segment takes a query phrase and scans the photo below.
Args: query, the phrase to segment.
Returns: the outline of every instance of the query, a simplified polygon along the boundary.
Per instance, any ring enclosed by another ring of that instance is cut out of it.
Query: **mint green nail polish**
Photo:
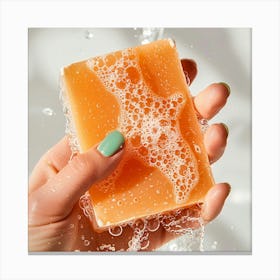
[[[98,148],[97,148],[99,152],[103,154],[104,156],[109,157],[115,154],[121,147],[124,143],[125,141],[124,137],[119,131],[115,130],[107,135],[103,141],[99,144]]]
[[[222,82],[218,83],[226,87],[228,92],[228,95],[230,95],[231,90],[229,85],[226,83]]]

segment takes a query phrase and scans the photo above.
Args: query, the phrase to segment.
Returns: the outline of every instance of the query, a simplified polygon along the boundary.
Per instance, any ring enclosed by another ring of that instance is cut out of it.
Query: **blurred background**
[[[29,43],[28,47],[29,53],[28,61],[29,97],[28,104],[29,108],[29,130],[28,134],[29,152],[29,175],[40,156],[64,136],[65,126],[65,120],[59,98],[59,82],[60,68],[74,62],[121,49],[147,43],[160,38],[173,38],[176,42],[180,57],[194,59],[198,67],[198,75],[190,87],[192,94],[195,95],[209,84],[215,82],[227,82],[231,88],[231,93],[226,106],[209,124],[217,122],[225,122],[229,128],[228,146],[223,157],[216,163],[212,167],[216,182],[229,182],[232,188],[231,193],[227,200],[222,212],[216,220],[207,225],[205,229],[204,248],[205,252],[251,253],[251,237],[251,29],[247,28],[88,28],[31,28],[28,35]],[[184,236],[164,246],[161,250],[169,250],[184,251]]]

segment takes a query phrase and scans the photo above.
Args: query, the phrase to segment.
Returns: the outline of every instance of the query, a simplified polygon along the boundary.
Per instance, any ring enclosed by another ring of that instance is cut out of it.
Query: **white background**
[[[7,279],[151,279],[279,279],[279,114],[279,1],[193,1],[186,2],[144,1],[140,3],[103,1],[98,3],[87,2],[69,2],[1,1],[1,8],[1,268],[1,278]],[[253,33],[253,153],[252,161],[253,211],[252,255],[240,256],[136,256],[78,256],[60,255],[28,256],[27,251],[27,219],[26,215],[28,170],[27,163],[28,148],[27,135],[28,111],[27,102],[27,27],[76,27],[93,26],[97,27],[112,26],[146,26],[194,27],[252,27]]]

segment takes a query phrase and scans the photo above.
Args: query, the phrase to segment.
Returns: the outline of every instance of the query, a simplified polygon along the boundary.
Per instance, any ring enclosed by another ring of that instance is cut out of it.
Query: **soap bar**
[[[103,228],[110,227],[140,218],[147,217],[196,204],[202,202],[208,190],[213,186],[214,182],[203,142],[203,135],[193,105],[192,100],[174,41],[170,39],[163,39],[148,44],[126,49],[72,64],[62,69],[63,97],[67,112],[74,147],[80,152],[84,152],[102,140],[110,131],[118,129],[125,137],[126,141],[124,158],[113,174],[90,188],[89,193],[95,220],[93,224],[97,228]]]

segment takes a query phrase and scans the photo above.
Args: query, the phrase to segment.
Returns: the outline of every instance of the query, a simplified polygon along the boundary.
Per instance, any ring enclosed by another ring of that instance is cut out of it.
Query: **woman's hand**
[[[35,167],[30,177],[29,192],[29,251],[108,251],[127,250],[129,241],[133,238],[134,234],[132,227],[126,226],[120,236],[113,236],[107,231],[100,233],[94,231],[90,221],[79,206],[79,199],[92,185],[110,174],[117,166],[123,155],[123,137],[115,131],[115,135],[105,141],[105,151],[104,144],[93,147],[85,153],[77,155],[70,160],[72,153],[66,136],[43,156]],[[199,93],[193,100],[197,113],[200,118],[210,119],[216,115],[220,109],[224,106],[229,95],[229,87],[223,83],[214,83]],[[220,213],[230,189],[229,183],[221,183],[212,187],[207,194],[201,212],[201,216],[206,223],[212,220]],[[217,161],[222,155],[226,146],[228,130],[224,124],[213,124],[207,130],[204,137],[206,149],[211,163]],[[145,250],[153,250],[161,246],[168,241],[178,236],[160,224],[158,230],[151,232],[147,235]],[[190,60],[181,60],[189,84],[194,80],[197,71],[195,62]],[[187,211],[195,215],[201,211],[195,206]],[[197,224],[184,223],[182,227],[196,227]]]

